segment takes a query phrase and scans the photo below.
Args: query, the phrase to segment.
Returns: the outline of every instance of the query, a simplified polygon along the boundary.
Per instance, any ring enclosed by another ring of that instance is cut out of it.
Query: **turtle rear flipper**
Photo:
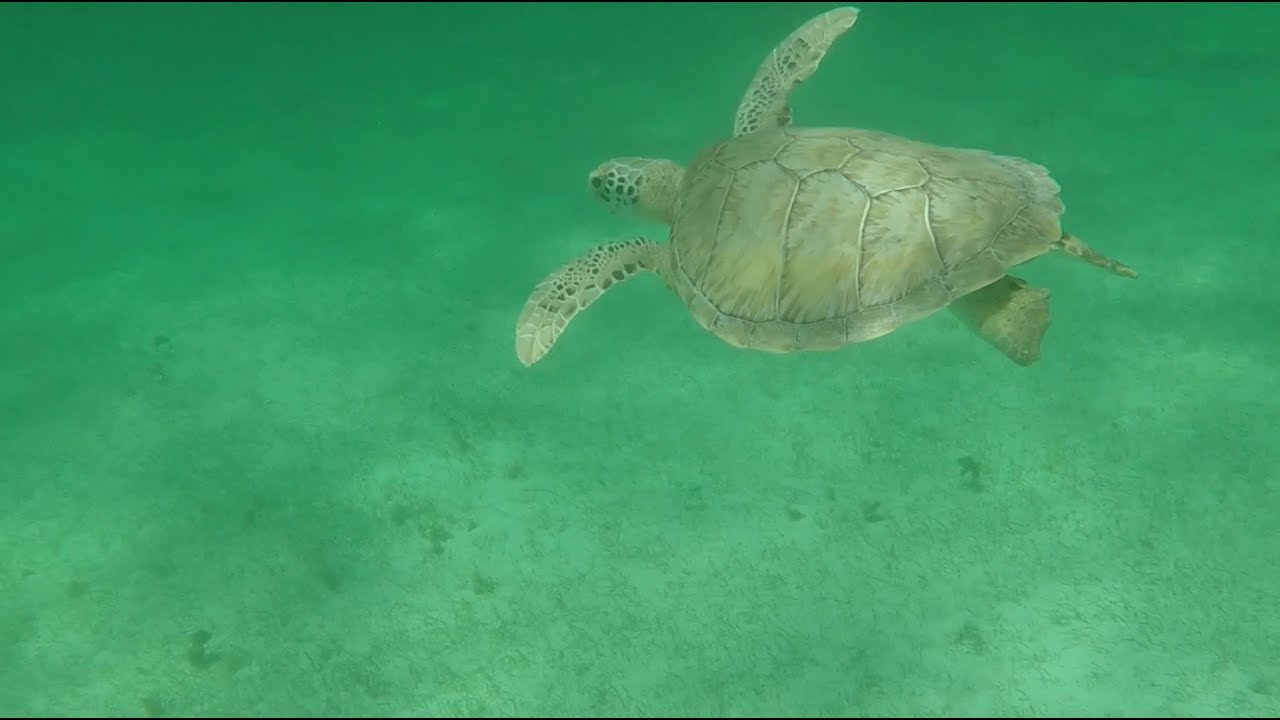
[[[953,301],[949,307],[950,311],[965,323],[973,332],[1020,366],[1029,366],[1040,358],[1042,340],[1051,322],[1048,290],[1030,285],[1019,278],[1007,275],[999,280]]]

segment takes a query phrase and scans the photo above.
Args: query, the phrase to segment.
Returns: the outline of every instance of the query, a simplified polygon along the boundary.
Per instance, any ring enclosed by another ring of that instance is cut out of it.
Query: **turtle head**
[[[670,160],[624,157],[609,160],[601,164],[590,173],[588,181],[591,194],[609,208],[611,212],[633,212],[642,218],[670,225],[675,200],[685,169]]]

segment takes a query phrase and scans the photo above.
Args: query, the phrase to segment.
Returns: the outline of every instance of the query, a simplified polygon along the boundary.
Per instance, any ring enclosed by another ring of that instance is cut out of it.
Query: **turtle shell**
[[[978,150],[946,148],[876,132],[839,128],[798,129],[789,127],[738,136],[704,150],[687,169],[674,208],[671,230],[672,255],[669,281],[702,326],[732,345],[777,352],[834,348],[879,337],[946,307],[951,301],[1002,278],[1010,268],[1047,252],[1061,235],[1059,188],[1044,168],[1028,161]]]

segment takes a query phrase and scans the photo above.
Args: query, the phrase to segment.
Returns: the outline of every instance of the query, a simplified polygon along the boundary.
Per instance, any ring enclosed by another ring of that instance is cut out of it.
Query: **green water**
[[[513,354],[513,323],[534,283],[593,244],[639,234],[662,241],[664,228],[609,214],[587,196],[587,171],[613,155],[665,156],[683,163],[731,131],[734,109],[764,53],[827,4],[127,5],[6,3],[0,7],[0,715],[14,716],[944,715],[1273,716],[1280,711],[1280,340],[1277,335],[1280,204],[1280,6],[1273,4],[862,4],[862,18],[794,97],[797,124],[866,126],[944,145],[985,148],[1046,164],[1063,187],[1068,229],[1141,273],[1128,281],[1055,254],[1018,270],[1029,282],[1052,289],[1053,320],[1038,364],[1017,368],[943,312],[871,342],[828,353],[774,355],[732,348],[704,331],[652,274],[618,287],[580,316],[544,361],[525,369]]]

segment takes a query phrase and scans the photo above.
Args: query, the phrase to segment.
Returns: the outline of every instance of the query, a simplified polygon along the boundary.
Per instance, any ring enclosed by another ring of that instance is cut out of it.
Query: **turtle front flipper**
[[[999,280],[952,302],[949,309],[974,332],[1019,365],[1028,366],[1040,358],[1041,342],[1050,323],[1049,290],[1032,286],[1018,278],[1006,275]]]
[[[549,275],[533,289],[516,323],[515,342],[517,359],[526,366],[530,366],[545,356],[574,317],[602,296],[604,292],[641,271],[651,271],[663,275],[668,246],[640,238],[608,243],[596,247]]]
[[[859,11],[856,7],[847,6],[834,9],[813,18],[793,32],[764,59],[738,107],[735,120],[734,135],[738,136],[766,129],[788,126],[791,122],[790,97],[795,88],[805,81],[815,72],[831,45],[855,24]]]

